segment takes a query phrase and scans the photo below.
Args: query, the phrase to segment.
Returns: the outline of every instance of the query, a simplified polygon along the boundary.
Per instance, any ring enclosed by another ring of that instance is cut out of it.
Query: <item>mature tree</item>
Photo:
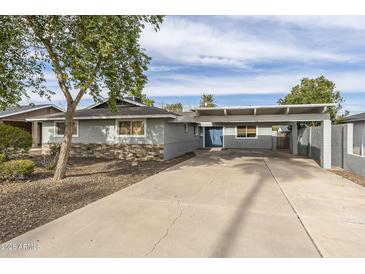
[[[303,104],[326,103],[335,103],[337,107],[331,107],[329,111],[330,115],[332,121],[335,122],[337,113],[341,108],[341,104],[343,101],[340,91],[336,90],[335,84],[331,81],[322,76],[314,79],[306,78],[301,79],[301,83],[293,87],[290,93],[283,98],[279,99],[278,103],[282,105],[285,104]]]
[[[200,107],[214,107],[217,105],[214,102],[214,96],[211,94],[202,94],[200,102]]]
[[[0,16],[0,23],[0,76],[0,102],[1,106],[13,105],[30,92],[35,92],[43,96],[49,96],[50,92],[45,88],[43,71],[46,66],[51,66],[67,104],[65,116],[65,133],[61,148],[58,162],[54,176],[55,181],[64,177],[71,144],[74,115],[80,101],[86,93],[90,94],[95,101],[100,101],[102,88],[107,90],[111,110],[116,111],[116,101],[129,93],[139,94],[148,80],[144,73],[150,60],[139,44],[140,33],[146,24],[151,24],[157,32],[162,21],[162,16]]]
[[[182,103],[173,103],[171,104],[167,104],[163,106],[163,110],[164,109],[168,111],[175,112],[181,112],[183,111],[183,107]]]

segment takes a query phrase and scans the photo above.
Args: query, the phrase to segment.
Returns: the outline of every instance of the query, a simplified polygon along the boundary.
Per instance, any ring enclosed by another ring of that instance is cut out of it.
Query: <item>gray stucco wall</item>
[[[320,125],[319,127],[315,127],[311,128],[311,140],[310,153],[310,157],[318,161],[320,161],[321,155],[321,150],[322,132],[322,128]]]
[[[121,137],[116,135],[116,124],[114,119],[105,120],[79,120],[79,132],[78,137],[73,137],[73,143],[96,144],[115,144],[119,143],[124,144],[164,144],[164,127],[165,121],[162,119],[146,119],[146,137]],[[54,121],[46,121],[42,123],[42,143],[56,143],[62,141],[62,137],[54,137]]]
[[[342,167],[344,159],[343,158],[343,145],[344,139],[343,141],[344,135],[344,127],[343,123],[338,125],[333,125],[332,127],[331,144],[332,148],[331,157],[332,165],[335,166]]]
[[[188,132],[184,132],[184,124],[165,123],[164,150],[164,157],[166,160],[171,159],[184,154],[195,150],[200,147],[201,141],[201,136],[194,136],[194,128],[193,124],[188,124]]]
[[[344,164],[345,162],[344,169],[349,170],[362,176],[365,176],[365,157],[363,156],[352,154],[345,154],[345,157]]]
[[[236,125],[225,124],[223,134],[224,132],[224,148],[253,148],[272,149],[272,126],[266,125],[258,125],[258,133],[257,138],[249,139],[251,138],[243,139],[236,138]]]
[[[298,133],[298,151],[299,155],[307,156],[314,159],[318,161],[320,160],[321,150],[322,131],[322,127],[320,125],[319,127],[305,128],[300,129]],[[332,131],[331,138],[331,159],[332,165],[338,166],[342,166],[343,156],[342,148],[343,144],[343,125],[332,125],[331,130]]]
[[[332,125],[331,130],[332,131],[331,138],[331,158],[332,166],[336,166],[345,168],[359,174],[363,174],[365,167],[365,157],[355,155],[355,143],[354,146],[354,154],[344,153],[345,133],[344,129],[346,125],[344,124],[337,125]],[[300,129],[299,134],[299,154],[301,155],[308,156],[316,160],[320,160],[320,143],[322,136],[322,127],[316,127],[311,129],[307,128]],[[355,123],[354,125],[353,138],[354,142],[360,138],[354,136],[357,135],[361,134],[359,130],[355,131]],[[309,142],[310,130],[312,131],[311,136],[312,147],[310,147]]]
[[[308,128],[302,128],[298,130],[298,154],[301,155],[308,156],[309,154],[309,149],[310,149],[309,145],[310,129]]]
[[[361,121],[359,122],[354,122],[353,125],[353,153],[359,155],[361,155],[361,153],[365,154],[364,150],[365,142],[365,121]]]

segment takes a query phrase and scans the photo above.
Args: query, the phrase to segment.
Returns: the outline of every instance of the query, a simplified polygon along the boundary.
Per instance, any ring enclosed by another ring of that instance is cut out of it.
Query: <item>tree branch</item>
[[[50,39],[48,38],[43,37],[42,35],[33,22],[31,16],[25,16],[26,20],[31,28],[35,34],[40,40],[44,45],[47,51],[54,66],[56,75],[60,88],[64,95],[69,106],[73,106],[73,99],[67,87],[64,75],[58,57],[51,46]]]
[[[97,74],[100,68],[101,64],[101,59],[100,57],[96,65],[93,73],[89,80],[85,82],[85,83],[80,90],[77,96],[74,101],[75,108],[77,106],[80,101],[82,97],[86,92],[87,90],[90,86],[95,80]]]

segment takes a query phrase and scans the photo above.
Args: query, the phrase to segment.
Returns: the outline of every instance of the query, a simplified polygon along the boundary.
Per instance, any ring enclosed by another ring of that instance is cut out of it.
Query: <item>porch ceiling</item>
[[[196,108],[191,110],[196,113],[197,116],[218,116],[253,115],[253,116],[260,115],[279,115],[302,114],[315,114],[326,113],[329,107],[334,107],[336,104],[300,104],[296,105],[284,105],[262,106],[222,107],[204,108]]]

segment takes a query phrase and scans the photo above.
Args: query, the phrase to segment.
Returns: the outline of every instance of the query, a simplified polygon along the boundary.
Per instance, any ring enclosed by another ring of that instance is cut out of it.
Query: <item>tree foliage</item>
[[[335,84],[331,81],[327,79],[323,76],[321,76],[314,79],[306,78],[301,79],[301,83],[293,87],[290,93],[283,98],[279,99],[278,103],[282,105],[287,104],[304,104],[327,103],[335,103],[337,107],[331,107],[329,111],[331,119],[334,123],[336,120],[336,116],[338,111],[342,108],[341,104],[343,101],[340,91],[336,90]]]
[[[175,112],[181,112],[183,111],[183,107],[182,103],[174,103],[170,104],[167,104],[162,107],[164,109],[168,111]]]
[[[55,174],[55,179],[61,179],[64,175],[69,152],[71,145],[73,119],[76,108],[83,97],[87,92],[97,103],[102,100],[101,92],[107,90],[108,103],[112,111],[117,111],[116,102],[126,94],[140,95],[147,81],[147,77],[144,73],[147,69],[150,59],[145,53],[139,42],[141,33],[146,24],[152,25],[157,31],[163,20],[163,16],[0,16],[0,39],[0,106],[14,105],[25,95],[29,96],[29,92],[35,92],[43,96],[52,95],[45,87],[44,69],[50,67],[54,71],[59,87],[65,98],[67,105],[65,121],[66,127],[64,140],[61,147],[60,156]]]
[[[44,58],[38,48],[33,47],[34,43],[34,36],[30,34],[29,29],[23,26],[23,21],[20,17],[6,16],[0,16],[0,103],[0,110],[4,110],[7,106],[15,106],[22,98],[29,98],[29,93],[37,93],[48,98],[53,93],[44,86],[45,80],[43,70],[45,66]]]
[[[66,93],[74,90],[79,91],[81,95],[87,92],[97,101],[101,99],[100,94],[103,88],[107,89],[110,105],[115,111],[116,101],[124,94],[130,93],[133,95],[140,96],[147,79],[144,73],[150,60],[139,43],[140,34],[146,23],[152,24],[157,31],[162,21],[162,16],[0,16],[1,27],[0,34],[0,74],[1,80],[0,101],[2,105],[12,105],[18,102],[24,95],[28,95],[29,91],[49,95],[49,91],[45,87],[44,67],[51,66],[55,72],[61,89],[69,103],[78,103],[82,96],[73,97]]]
[[[214,96],[211,94],[202,94],[200,102],[200,107],[214,107],[217,105],[214,102]]]

